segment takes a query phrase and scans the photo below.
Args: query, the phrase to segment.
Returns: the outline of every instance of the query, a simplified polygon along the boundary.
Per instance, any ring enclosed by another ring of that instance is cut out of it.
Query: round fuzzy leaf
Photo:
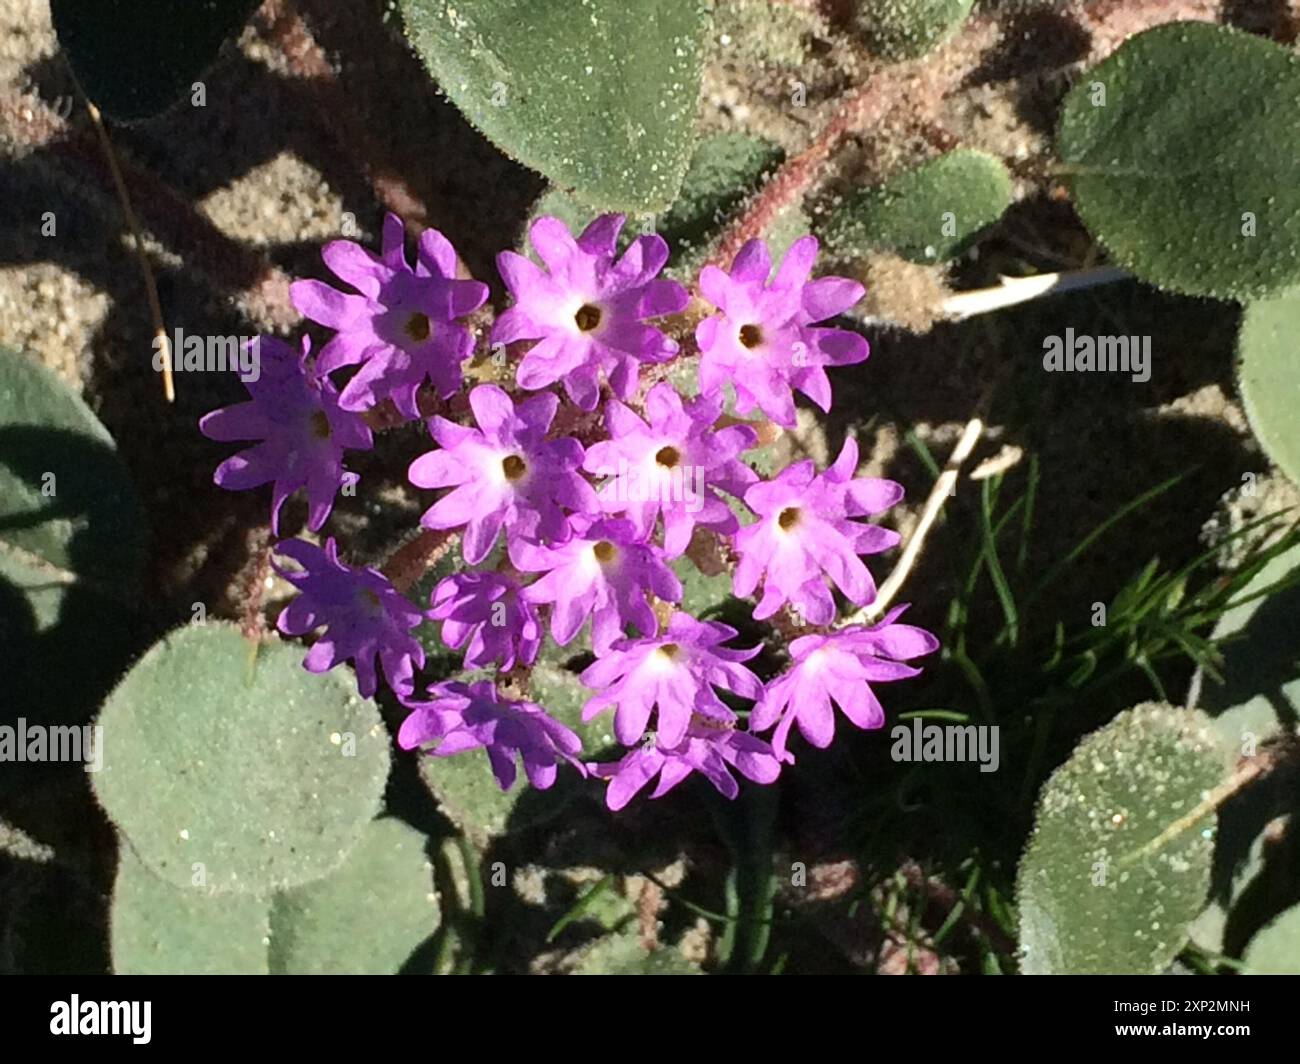
[[[1207,903],[1190,928],[1191,941],[1211,952],[1237,957],[1252,936],[1293,901],[1295,854],[1297,849],[1295,833],[1282,826],[1288,822],[1280,820],[1295,803],[1285,774],[1274,773],[1240,791],[1219,808],[1210,890]]]
[[[426,837],[397,819],[386,818],[371,822],[341,868],[321,879],[275,895],[270,916],[270,970],[278,974],[395,974],[401,971],[418,947],[432,935],[439,924],[439,907],[433,884],[433,867],[425,853]]]
[[[1222,650],[1221,683],[1208,676],[1203,677],[1199,706],[1214,719],[1212,724],[1226,746],[1242,756],[1252,755],[1289,725],[1290,716],[1300,711],[1300,644],[1292,620],[1300,610],[1300,587],[1294,586],[1235,607],[1219,617],[1210,639]],[[1221,810],[1209,904],[1191,927],[1193,940],[1213,952],[1227,952],[1234,944],[1225,940],[1229,919],[1256,924],[1266,917],[1276,891],[1262,886],[1275,876],[1268,863],[1270,824],[1287,803],[1286,787],[1273,778],[1254,785]],[[1243,599],[1278,581],[1300,564],[1300,547],[1273,557],[1238,595]]]
[[[408,36],[438,83],[469,120],[506,152],[598,209],[643,214],[665,210],[675,198],[691,155],[709,18],[707,6],[697,0],[583,0],[401,0]]]
[[[1012,183],[1007,169],[997,158],[977,150],[963,149],[948,153],[901,174],[876,187],[856,191],[826,215],[822,226],[829,251],[840,257],[859,256],[874,250],[890,250],[914,262],[927,263],[953,258],[969,247],[984,228],[998,220],[1012,202]]]
[[[528,237],[533,222],[544,216],[557,217],[567,225],[575,238],[600,214],[598,210],[583,203],[571,193],[552,187],[543,192],[531,208],[521,241],[523,252],[532,254],[535,261],[539,261]],[[619,251],[625,246],[627,238],[634,230],[626,224],[619,237]]]
[[[234,626],[212,624],[178,629],[150,649],[109,698],[98,721],[104,730],[103,766],[93,781],[101,804],[151,870],[173,886],[189,887],[199,864],[212,891],[262,894],[308,882],[338,868],[379,807],[389,766],[388,737],[373,703],[357,696],[349,673],[314,675],[302,669],[303,647],[274,641],[256,645],[245,640]]]
[[[1127,711],[1080,743],[1068,761],[1051,776],[1040,795],[1035,826],[1016,877],[1024,974],[1139,974],[1163,971],[1185,944],[1189,925],[1201,909],[1209,884],[1215,820],[1211,811],[1186,824],[1182,822],[1226,776],[1229,759],[1201,713],[1150,703]]]
[[[1262,742],[1276,735],[1285,722],[1281,714],[1288,716],[1300,713],[1300,639],[1293,622],[1300,610],[1300,586],[1293,586],[1262,598],[1254,599],[1225,612],[1217,622],[1210,639],[1223,650],[1222,684],[1207,676],[1203,680],[1200,707],[1214,718],[1214,725],[1226,744],[1243,756],[1251,756]],[[1280,580],[1300,564],[1300,548],[1293,548],[1269,560],[1237,597],[1245,598]]]
[[[698,143],[677,198],[669,210],[658,216],[646,230],[656,232],[667,241],[671,254],[667,275],[686,283],[691,282],[708,249],[729,217],[734,215],[748,195],[760,187],[763,176],[782,160],[783,154],[778,147],[760,138],[736,132],[706,137]],[[601,212],[570,193],[554,188],[547,190],[533,206],[525,231],[538,216],[553,215],[565,222],[576,236]],[[792,242],[809,231],[809,221],[798,203],[779,213],[765,236],[774,257],[782,256]],[[629,222],[620,235],[620,250],[643,228]]]
[[[1265,927],[1255,934],[1245,952],[1244,959],[1247,973],[1259,975],[1300,975],[1300,906],[1294,906],[1286,911]]]
[[[531,787],[522,771],[509,791],[503,792],[493,776],[487,754],[480,749],[443,758],[421,755],[420,774],[446,816],[481,849],[493,838],[541,825],[556,816],[574,796],[582,782],[574,770],[562,763],[556,783],[544,792]],[[529,699],[541,705],[556,719],[576,732],[583,741],[583,758],[590,757],[613,743],[611,713],[584,724],[581,718],[582,708],[593,693],[582,685],[574,673],[542,661],[531,672]],[[467,683],[481,678],[477,673],[458,677]]]
[[[99,0],[93,4],[80,0],[51,0],[51,16],[61,45],[87,95],[110,117],[130,121],[158,114],[187,92],[216,56],[223,42],[238,31],[256,7],[258,0],[122,0]]]
[[[120,975],[218,974],[266,974],[269,927],[266,902],[252,895],[214,895],[205,888],[192,886],[177,887],[156,877],[136,856],[125,842],[121,847],[110,922],[111,945],[114,971]]]
[[[89,408],[54,373],[28,358],[0,349],[0,555],[34,569],[44,584],[59,587],[79,579],[117,596],[128,597],[138,584],[144,553],[144,531],[138,499],[111,437]]]
[[[678,605],[681,610],[701,619],[729,621],[737,614],[746,618],[752,616],[753,604],[735,597],[732,592],[733,579],[729,568],[714,574],[705,573],[689,556],[683,556],[670,564],[683,586],[683,599]]]
[[[1245,310],[1238,339],[1238,383],[1249,422],[1266,453],[1294,483],[1300,484],[1300,384],[1300,289],[1292,289],[1278,297],[1249,304]]]
[[[1185,293],[1220,298],[1255,298],[1300,282],[1300,184],[1296,181],[1295,160],[1300,157],[1300,58],[1273,42],[1221,26],[1183,22],[1161,26],[1133,37],[1081,79],[1065,100],[1058,145],[1081,217],[1119,263],[1151,283]]]
[[[703,138],[696,147],[676,200],[669,209],[657,218],[654,230],[667,240],[674,256],[705,243],[727,214],[740,203],[748,192],[756,189],[763,175],[781,161],[783,154],[780,148],[760,138],[738,133],[726,133]],[[599,210],[583,203],[577,196],[552,187],[540,197],[530,213],[530,221],[544,215],[558,215],[576,235],[600,214]],[[634,227],[627,226],[622,235],[627,237]]]
[[[32,724],[82,724],[89,718],[134,651],[138,630],[128,605],[138,596],[145,554],[145,533],[140,507],[129,476],[109,434],[87,406],[61,379],[32,359],[0,349],[0,639],[7,667],[0,699],[0,724],[22,715]],[[0,773],[0,790],[19,785],[35,769],[23,764]]]
[[[616,933],[601,938],[588,949],[573,974],[582,975],[698,975],[702,973],[698,966],[684,957],[678,949],[668,946],[652,951],[645,950],[635,933]]]
[[[484,849],[491,840],[507,833],[508,827],[526,827],[532,824],[511,824],[512,814],[527,783],[518,779],[510,791],[502,791],[493,776],[487,756],[482,750],[475,750],[445,758],[421,754],[419,766],[421,777],[439,805],[440,809],[457,828],[477,846]]]

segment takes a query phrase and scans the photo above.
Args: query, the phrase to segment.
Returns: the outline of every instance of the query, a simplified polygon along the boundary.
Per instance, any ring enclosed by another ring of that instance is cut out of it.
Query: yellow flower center
[[[526,463],[520,456],[512,454],[504,458],[501,463],[503,473],[507,480],[514,482],[522,478],[527,472],[528,468]]]
[[[427,315],[421,312],[415,312],[410,315],[405,324],[404,330],[409,338],[414,342],[421,343],[427,340],[431,333],[431,324]]]
[[[580,332],[588,333],[594,330],[600,325],[602,318],[602,311],[598,306],[588,303],[580,307],[574,315],[575,323]]]
[[[656,463],[664,468],[671,469],[677,466],[681,459],[681,454],[675,447],[669,446],[665,446],[657,451],[655,458]]]

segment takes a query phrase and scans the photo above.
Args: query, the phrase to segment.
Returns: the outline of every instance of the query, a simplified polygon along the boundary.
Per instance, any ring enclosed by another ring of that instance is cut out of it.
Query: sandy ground
[[[1231,387],[1232,307],[1160,298],[1128,285],[917,337],[901,329],[879,330],[867,369],[841,376],[841,400],[829,434],[859,431],[871,469],[899,477],[917,497],[927,480],[899,442],[908,426],[943,452],[991,379],[1001,379],[988,452],[1007,442],[1038,448],[1045,467],[1042,500],[1059,528],[1078,528],[1195,456],[1205,467],[1168,533],[1182,549],[1195,522],[1183,507],[1206,507],[1259,461],[1252,450]],[[146,302],[118,205],[100,173],[68,153],[16,142],[10,125],[0,192],[0,343],[46,362],[84,393],[118,440],[138,479],[155,528],[155,577],[164,595],[180,587],[221,603],[254,508],[214,491],[208,477],[223,453],[193,431],[198,415],[237,396],[227,381],[182,377],[176,406],[166,407],[148,363],[151,336]],[[160,119],[111,132],[123,160],[160,178],[193,213],[151,247],[167,325],[203,333],[283,332],[293,317],[282,301],[249,297],[246,271],[214,269],[223,256],[296,275],[317,273],[319,244],[346,231],[374,241],[381,212],[364,170],[313,84],[293,76],[263,19],[257,18],[206,76],[207,106],[181,105]],[[542,180],[500,156],[439,97],[379,4],[302,5],[379,160],[404,175],[430,220],[450,236],[473,272],[492,281],[491,255],[513,241]],[[821,123],[863,61],[859,50],[798,9],[765,21],[744,4],[723,9],[700,122],[705,130],[747,129],[796,151]],[[1019,175],[1047,146],[1045,116],[1021,105],[1027,85],[1050,103],[1082,50],[1029,23],[1031,70],[984,78],[949,101],[943,123],[960,141],[1001,154]],[[1149,384],[1051,379],[1034,368],[1041,336],[1067,324],[1097,332],[1097,313],[1154,336],[1156,369]],[[6,93],[33,91],[58,109],[74,94],[41,0],[9,0],[0,30],[0,83]],[[1088,241],[1067,210],[1031,197],[1008,216],[976,261],[958,264],[963,283],[985,283],[1008,258],[1069,257]],[[889,153],[863,153],[850,143],[827,181],[827,196],[935,150],[903,130],[888,138]],[[908,291],[907,268],[887,262],[862,267],[879,292]],[[85,112],[77,105],[69,120],[73,136],[89,136]],[[908,321],[907,294],[893,300],[893,316]],[[804,85],[806,107],[790,107],[792,85]],[[925,288],[945,282],[939,271],[923,269]],[[57,235],[41,235],[47,210],[56,218]],[[1032,181],[1020,179],[1020,195],[1034,197]],[[183,238],[198,233],[201,255]]]

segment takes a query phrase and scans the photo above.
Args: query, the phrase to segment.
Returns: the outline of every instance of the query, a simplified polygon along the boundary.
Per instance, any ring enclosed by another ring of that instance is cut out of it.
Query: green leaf
[[[158,878],[123,844],[110,922],[114,967],[117,974],[393,974],[404,970],[439,926],[439,908],[433,885],[433,866],[425,855],[426,837],[394,818],[370,822],[340,868],[320,879],[267,898],[246,894],[216,894],[203,887],[177,887]]]
[[[1210,638],[1223,653],[1222,684],[1207,676],[1203,683],[1200,707],[1214,718],[1214,726],[1226,743],[1244,757],[1254,753],[1259,744],[1277,734],[1286,721],[1281,715],[1293,716],[1300,712],[1300,640],[1292,620],[1300,611],[1300,585],[1294,585],[1273,594],[1248,601],[1225,612],[1217,622]],[[1300,548],[1293,548],[1270,559],[1236,597],[1241,600],[1260,592],[1300,566]]]
[[[1145,704],[1127,711],[1083,741],[1048,781],[1040,795],[1035,826],[1018,871],[1017,883],[1023,972],[1027,974],[1139,974],[1163,971],[1186,942],[1189,925],[1201,908],[1209,885],[1215,818],[1213,811],[1186,820],[1226,775],[1229,759],[1202,714],[1159,704]]]
[[[199,872],[213,891],[260,894],[309,882],[337,868],[378,810],[389,766],[388,737],[373,703],[358,696],[350,673],[310,674],[302,668],[303,647],[274,640],[260,645],[245,640],[233,625],[211,624],[177,629],[148,651],[110,696],[98,721],[104,730],[103,766],[93,781],[100,802],[151,871],[176,887],[189,887]]]
[[[974,0],[869,0],[859,5],[857,20],[873,52],[880,57],[896,61],[918,57],[928,52],[951,36],[970,13]]]
[[[135,596],[143,566],[145,538],[141,511],[128,473],[109,434],[88,407],[56,375],[33,360],[0,349],[0,576],[26,604],[25,611],[17,601],[0,619],[12,640],[49,631],[59,622],[70,595],[94,596],[97,609]]]
[[[1255,298],[1300,282],[1300,184],[1295,179],[1295,161],[1300,155],[1300,57],[1270,41],[1221,26],[1183,21],[1161,26],[1131,38],[1080,80],[1064,102],[1058,148],[1081,217],[1119,263],[1150,283],[1185,293],[1220,298]]]
[[[681,610],[698,618],[718,611],[725,603],[730,604],[729,600],[739,602],[732,594],[732,573],[727,569],[712,575],[706,575],[688,555],[671,562],[672,569],[682,584],[683,596],[679,606]]]
[[[634,5],[611,0],[401,0],[408,36],[438,83],[469,120],[507,153],[597,208],[644,215],[666,209],[675,198],[691,155],[710,9],[698,0],[644,0]]]
[[[51,0],[51,16],[59,41],[83,89],[105,114],[120,120],[138,120],[159,113],[187,93],[216,56],[224,41],[237,32],[258,5],[256,0],[186,0],[181,4],[170,0]]]
[[[3,717],[20,713],[33,723],[82,723],[89,716],[130,655],[137,627],[128,607],[138,597],[145,557],[145,530],[140,507],[128,473],[109,434],[84,402],[59,377],[30,358],[0,349],[0,645],[4,646],[7,666]],[[25,774],[14,769],[7,773],[6,785]]]
[[[1296,344],[1300,329],[1300,289],[1293,289],[1278,297],[1249,304],[1245,309],[1238,338],[1238,385],[1249,422],[1266,453],[1294,483],[1300,484],[1300,419],[1296,413],[1300,406],[1300,347]]]
[[[854,192],[826,215],[821,227],[830,252],[840,257],[859,256],[873,250],[889,250],[915,262],[925,263],[954,258],[971,245],[982,230],[1000,218],[1013,199],[1010,174],[999,160],[981,151],[960,148],[903,173],[878,186]]]
[[[1221,683],[1204,676],[1199,706],[1213,717],[1213,725],[1227,747],[1246,757],[1253,754],[1266,742],[1290,727],[1290,720],[1300,709],[1300,644],[1291,621],[1300,611],[1300,587],[1294,586],[1228,609],[1218,620],[1210,638],[1222,651]],[[1286,784],[1272,777],[1254,785],[1221,810],[1209,902],[1192,927],[1192,937],[1200,946],[1221,954],[1239,948],[1242,928],[1257,927],[1276,911],[1276,895],[1289,889],[1290,875],[1283,865],[1276,839],[1270,846],[1271,822],[1289,803]],[[1262,591],[1300,565],[1300,548],[1293,548],[1270,559],[1237,596],[1240,600]]]
[[[732,854],[732,865],[726,883],[727,915],[733,919],[726,926],[718,949],[719,959],[729,973],[751,973],[758,970],[770,943],[773,909],[779,886],[773,869],[775,829],[779,797],[774,788],[751,788],[743,791],[735,802],[725,802],[711,795],[709,806],[719,833]]]
[[[583,975],[702,975],[698,966],[684,957],[678,949],[666,945],[653,951],[646,951],[634,932],[623,932],[602,937],[587,950],[573,974]]]
[[[1284,816],[1295,801],[1284,774],[1273,773],[1236,794],[1219,808],[1209,899],[1205,907],[1192,924],[1189,932],[1194,943],[1213,953],[1238,956],[1249,938],[1294,900],[1296,839],[1293,831],[1278,832],[1278,816]]]
[[[780,148],[761,138],[740,133],[724,133],[701,139],[696,148],[675,203],[657,218],[647,218],[647,231],[657,232],[668,242],[671,255],[668,273],[685,284],[702,264],[708,250],[728,220],[740,210],[749,195],[758,191],[764,178],[784,157]],[[551,187],[537,200],[530,214],[529,223],[545,214],[561,218],[576,235],[602,212],[571,193]],[[808,218],[796,204],[781,213],[765,235],[774,256],[779,258],[797,238],[809,232]],[[621,243],[625,245],[640,229],[629,224],[622,233]]]
[[[114,972],[121,975],[217,974],[268,974],[267,945],[270,932],[267,903],[253,895],[216,895],[202,887],[178,887],[155,876],[134,853],[129,845],[121,845],[110,923]]]
[[[526,239],[534,221],[544,216],[554,216],[564,222],[575,236],[579,234],[599,215],[600,211],[584,203],[571,193],[551,186],[534,203],[524,228],[524,236],[521,240],[527,251],[531,251],[531,245]],[[626,225],[620,235],[620,246],[624,245],[632,229]]]
[[[433,867],[425,853],[426,837],[395,818],[383,818],[370,824],[342,867],[323,878],[274,896],[270,912],[270,970],[278,974],[392,974],[401,971],[415,950],[436,931],[441,916],[433,884]]]
[[[1257,933],[1252,939],[1245,952],[1244,959],[1247,973],[1259,975],[1268,974],[1293,975],[1300,974],[1300,906],[1293,906]]]
[[[54,373],[30,359],[0,349],[0,553],[8,553],[32,564],[101,583],[126,596],[137,584],[143,561],[144,535],[139,504],[127,472],[108,433],[88,407]]]
[[[479,749],[444,758],[421,755],[420,774],[444,813],[477,847],[484,848],[496,837],[536,827],[553,819],[581,789],[583,781],[563,765],[553,787],[543,792],[531,787],[522,771],[510,791],[502,791],[492,773],[486,751]],[[583,741],[583,757],[591,756],[613,744],[612,713],[607,713],[588,724],[581,720],[581,710],[593,693],[582,685],[574,674],[548,662],[541,662],[532,670],[530,699],[542,705],[556,719],[575,731]],[[457,678],[470,683],[482,676],[471,672]]]

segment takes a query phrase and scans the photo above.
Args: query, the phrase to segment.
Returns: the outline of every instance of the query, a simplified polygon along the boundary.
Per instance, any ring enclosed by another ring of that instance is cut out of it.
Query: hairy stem
[[[396,550],[383,565],[381,570],[397,591],[403,594],[449,551],[454,545],[459,534],[451,530],[434,530],[422,529],[416,537]]]

